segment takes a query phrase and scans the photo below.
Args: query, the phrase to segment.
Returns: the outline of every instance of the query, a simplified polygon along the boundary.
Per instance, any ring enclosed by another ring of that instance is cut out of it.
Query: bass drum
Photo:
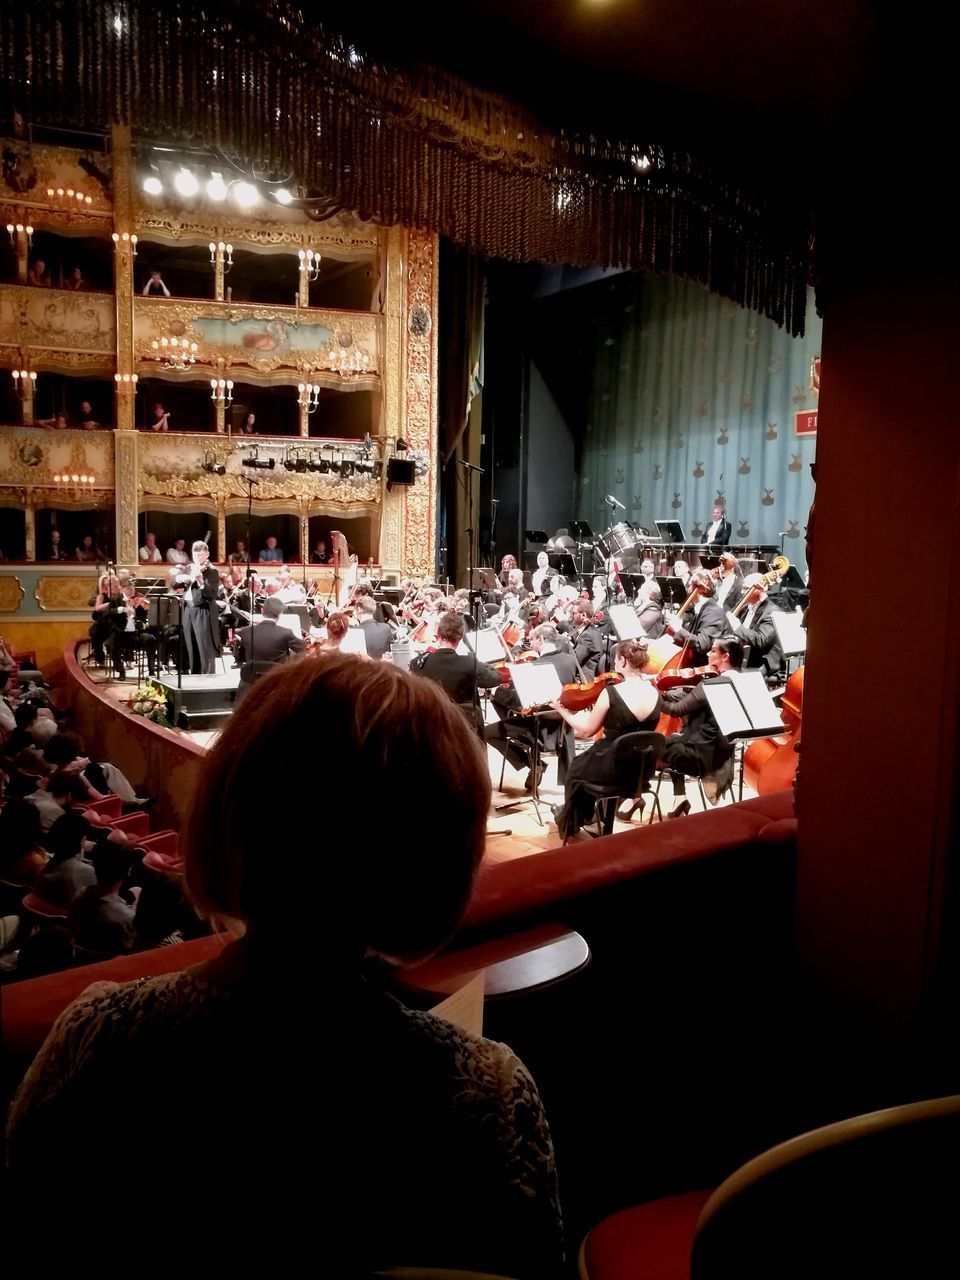
[[[597,542],[605,559],[631,557],[638,557],[642,539],[641,535],[629,524],[625,522],[621,522],[612,526],[599,535]]]

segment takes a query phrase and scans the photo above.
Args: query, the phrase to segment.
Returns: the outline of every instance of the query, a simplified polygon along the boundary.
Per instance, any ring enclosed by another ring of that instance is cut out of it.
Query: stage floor
[[[533,804],[523,786],[527,771],[516,772],[508,763],[505,770],[503,791],[498,790],[502,760],[500,754],[488,747],[488,763],[493,790],[491,814],[488,820],[486,856],[492,860],[504,860],[531,855],[559,846],[561,842],[549,806],[563,802],[563,788],[557,785],[557,762],[555,757],[548,757],[547,770],[540,787],[542,827],[538,822]],[[122,682],[109,677],[103,670],[91,669],[86,673],[118,704],[126,702],[136,687],[133,676]],[[211,746],[219,735],[220,729],[176,731],[204,748]],[[220,665],[225,667],[216,678],[217,687],[231,687],[239,681],[239,672],[230,668],[220,659]],[[701,809],[699,790],[694,782],[688,782],[687,795],[694,813]],[[661,802],[665,815],[674,805],[668,783],[661,790]],[[626,831],[639,825],[640,815],[630,824],[616,819],[614,833]],[[183,676],[183,688],[209,681],[211,677]],[[510,800],[526,801],[517,807],[498,812],[496,807]],[[589,842],[592,838],[582,833],[569,842]],[[755,793],[745,786],[742,798],[753,798]],[[427,806],[429,797],[423,796],[423,801]],[[170,682],[167,674],[163,682]]]

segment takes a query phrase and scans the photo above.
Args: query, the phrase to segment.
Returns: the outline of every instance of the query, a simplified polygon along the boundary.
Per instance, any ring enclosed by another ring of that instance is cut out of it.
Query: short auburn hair
[[[358,965],[368,948],[395,959],[430,955],[451,936],[466,906],[484,845],[490,790],[487,758],[461,712],[436,683],[414,677],[390,664],[369,662],[357,656],[333,653],[314,660],[285,664],[260,679],[245,697],[204,762],[183,834],[184,877],[193,903],[207,918],[245,922],[251,935],[282,951],[295,930],[304,928],[297,904],[305,899],[323,924],[317,959]],[[265,779],[274,778],[305,805],[314,797],[325,757],[321,743],[330,743],[336,755],[338,784],[321,796],[319,820],[305,825],[300,839],[281,827],[270,803],[250,802]],[[418,820],[409,803],[417,794],[430,796],[430,821]]]
[[[621,658],[632,670],[641,671],[647,666],[649,659],[648,646],[645,640],[631,639],[620,641],[614,648],[614,658]]]
[[[445,612],[440,615],[437,627],[438,638],[448,643],[459,643],[463,638],[465,631],[464,619],[459,613]]]
[[[345,614],[341,612],[334,612],[329,615],[326,623],[326,627],[328,638],[336,640],[341,639],[346,633],[348,629],[348,620]]]

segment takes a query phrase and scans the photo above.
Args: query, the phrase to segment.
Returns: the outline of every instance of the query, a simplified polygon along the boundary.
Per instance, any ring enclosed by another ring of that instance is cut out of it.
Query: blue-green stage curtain
[[[804,529],[814,490],[809,464],[815,458],[815,436],[795,435],[795,413],[818,407],[811,387],[811,359],[820,354],[821,325],[809,295],[805,338],[792,338],[770,321],[677,277],[629,274],[599,286],[592,318],[596,333],[590,406],[579,470],[579,514],[598,531],[623,518],[655,532],[655,519],[679,519],[689,540],[697,541],[710,522],[714,500],[723,497],[734,541],[780,544],[783,532],[784,554],[804,572]],[[601,499],[611,493],[627,508],[613,512]]]

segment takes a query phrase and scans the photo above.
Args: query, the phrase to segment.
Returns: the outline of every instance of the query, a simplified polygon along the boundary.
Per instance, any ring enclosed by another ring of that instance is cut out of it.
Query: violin
[[[602,692],[608,685],[621,683],[623,676],[614,670],[599,674],[591,680],[581,683],[575,683],[564,685],[558,701],[560,706],[573,713],[584,710],[594,705]]]
[[[705,676],[711,673],[712,668],[708,665],[703,667],[662,671],[649,677],[661,692],[677,687],[690,687],[700,683]]]

